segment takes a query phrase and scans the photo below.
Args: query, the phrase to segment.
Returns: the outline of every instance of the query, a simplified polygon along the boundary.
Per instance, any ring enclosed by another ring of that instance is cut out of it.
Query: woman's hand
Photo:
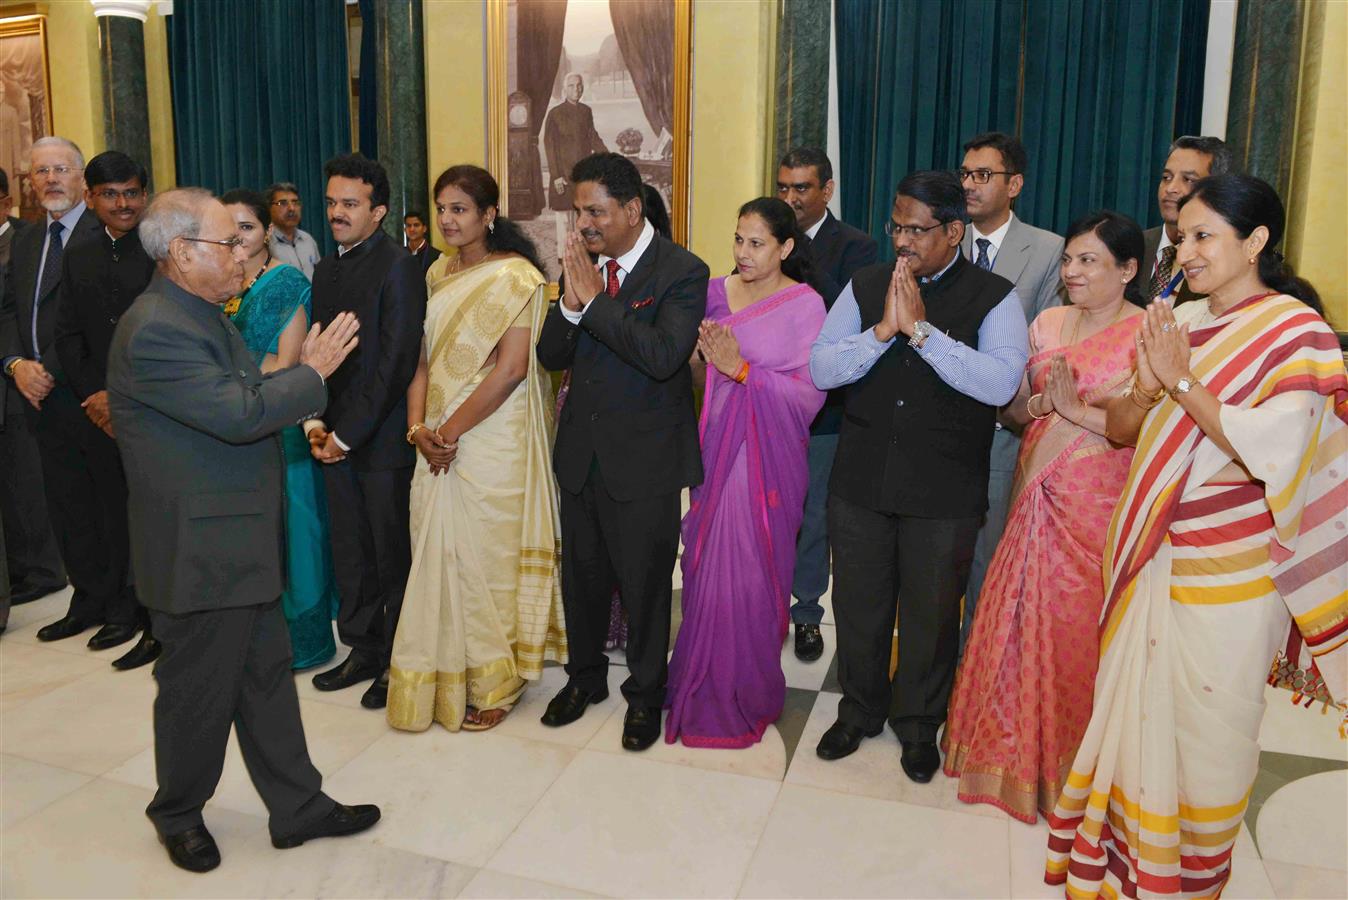
[[[419,428],[413,436],[413,441],[418,450],[427,461],[432,475],[437,475],[447,470],[457,454],[457,443],[448,443],[439,432],[426,428]]]
[[[1045,406],[1049,406],[1062,417],[1073,422],[1079,422],[1086,408],[1086,404],[1080,398],[1074,375],[1064,356],[1058,355],[1053,358],[1048,375],[1043,398],[1040,403]]]
[[[698,350],[706,361],[728,378],[733,378],[745,362],[740,353],[739,345],[731,329],[711,320],[703,320],[699,327]]]
[[[1187,325],[1177,325],[1170,305],[1154,301],[1147,309],[1143,318],[1139,350],[1145,347],[1146,364],[1157,383],[1153,385],[1142,383],[1142,355],[1139,351],[1139,386],[1151,394],[1163,387],[1167,390],[1173,389],[1178,381],[1186,377],[1192,377],[1189,369],[1190,355],[1189,330]]]

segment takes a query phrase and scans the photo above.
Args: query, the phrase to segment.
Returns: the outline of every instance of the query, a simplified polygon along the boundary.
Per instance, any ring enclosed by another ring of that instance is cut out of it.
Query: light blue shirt
[[[64,226],[60,234],[63,250],[68,244],[74,228],[86,210],[86,203],[82,200],[58,218],[49,213],[45,217],[43,226],[46,231],[41,248],[34,289],[31,339],[34,350],[34,361],[41,361],[41,349],[38,342],[37,330],[38,320],[37,296],[40,291],[51,237],[50,230],[52,223],[59,220]],[[7,368],[12,360],[18,358],[12,356],[0,361],[0,369]]]
[[[1020,386],[1028,360],[1028,329],[1020,301],[1014,289],[986,315],[978,330],[978,351],[938,330],[933,330],[917,353],[952,388],[980,402],[999,407],[1009,404]],[[829,311],[819,336],[813,342],[810,358],[810,373],[817,389],[827,390],[851,384],[863,377],[900,336],[882,343],[871,328],[861,331],[861,315],[850,280]],[[930,280],[939,280],[954,263],[958,255]]]
[[[287,240],[278,228],[272,228],[269,244],[272,256],[299,269],[311,281],[314,269],[320,258],[317,244],[313,237],[301,229],[296,229],[294,241]]]

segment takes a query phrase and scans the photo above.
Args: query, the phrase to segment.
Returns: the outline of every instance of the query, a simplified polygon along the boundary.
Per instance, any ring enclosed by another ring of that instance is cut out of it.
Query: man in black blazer
[[[376,824],[378,807],[344,807],[322,792],[322,777],[309,759],[291,667],[291,646],[279,600],[285,577],[284,464],[278,431],[321,410],[327,399],[325,384],[350,351],[358,324],[348,315],[304,341],[299,365],[264,376],[221,305],[242,289],[242,252],[236,225],[224,206],[203,189],[169,190],[154,201],[141,227],[141,238],[159,268],[154,281],[121,318],[110,346],[107,380],[110,410],[127,471],[131,539],[140,591],[165,649],[153,673],[159,686],[154,708],[157,791],[146,811],[175,865],[199,873],[218,867],[220,853],[203,820],[202,809],[217,787],[232,726],[254,785],[268,808],[270,839],[276,848],[295,847],[313,838],[351,834]]]
[[[360,702],[369,709],[384,708],[387,695],[387,671],[410,564],[409,498],[415,451],[407,439],[406,392],[420,357],[427,293],[421,264],[381,229],[388,209],[390,187],[385,168],[357,153],[334,158],[325,165],[327,214],[339,251],[319,261],[312,280],[313,321],[326,325],[342,312],[353,312],[363,325],[359,346],[348,363],[328,383],[329,402],[325,419],[304,424],[316,458],[323,462],[335,576],[340,597],[338,633],[352,651],[340,665],[313,677],[315,688],[329,692],[374,678]]]
[[[709,270],[702,261],[656,233],[644,216],[640,175],[631,161],[615,153],[598,153],[579,161],[571,172],[578,226],[564,250],[564,297],[548,312],[537,347],[539,361],[550,370],[571,369],[571,387],[558,424],[553,463],[560,489],[562,585],[569,651],[568,683],[549,704],[541,722],[554,728],[577,720],[588,705],[606,699],[608,662],[603,651],[614,586],[618,586],[629,620],[627,659],[630,675],[621,688],[628,704],[621,745],[628,750],[645,750],[659,735],[667,678],[673,568],[678,550],[681,489],[701,483],[703,477],[689,364],[705,309]]]
[[[443,254],[431,244],[428,235],[428,225],[424,215],[418,211],[410,211],[404,218],[404,232],[407,250],[419,261],[423,276],[435,261]]]
[[[830,562],[826,509],[829,479],[838,443],[843,404],[843,390],[828,391],[826,402],[812,424],[808,455],[809,483],[797,545],[792,590],[795,601],[790,610],[795,629],[794,652],[799,659],[809,662],[820,658],[825,647],[820,628],[824,612],[819,600],[829,586]],[[825,305],[829,309],[857,270],[878,261],[878,245],[872,237],[832,216],[827,208],[835,190],[831,162],[822,149],[806,147],[792,150],[781,159],[776,184],[778,196],[792,206],[801,229],[811,238],[812,259],[821,281]]]

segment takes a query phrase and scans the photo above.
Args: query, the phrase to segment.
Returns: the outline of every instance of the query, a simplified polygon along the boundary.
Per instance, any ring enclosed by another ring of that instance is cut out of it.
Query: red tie
[[[620,284],[618,278],[619,265],[616,260],[610,258],[605,265],[607,270],[606,292],[608,296],[615,297],[618,293],[620,289]]]

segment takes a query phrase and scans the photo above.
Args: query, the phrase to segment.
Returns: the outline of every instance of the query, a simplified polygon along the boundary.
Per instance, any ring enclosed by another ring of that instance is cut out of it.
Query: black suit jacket
[[[860,230],[841,221],[826,212],[823,223],[811,243],[812,257],[816,271],[828,280],[821,279],[822,285],[829,290],[821,290],[826,307],[830,308],[857,269],[875,263],[878,259],[878,246],[875,240]]]
[[[10,226],[0,237],[0,272],[8,265],[12,241],[15,235],[29,224],[23,220],[9,215],[6,219]]]
[[[428,239],[422,246],[420,250],[412,254],[418,261],[421,267],[423,277],[429,270],[432,264],[442,255],[440,251],[431,245]]]
[[[538,359],[550,370],[571,369],[571,386],[558,423],[553,467],[561,487],[571,493],[580,493],[596,460],[607,491],[618,501],[648,499],[702,483],[703,474],[688,361],[696,344],[699,324],[705,315],[709,269],[699,258],[657,234],[625,279],[616,297],[601,293],[590,303],[579,326],[565,320],[559,302],[548,312],[537,347]]]
[[[339,312],[354,312],[360,323],[358,346],[327,383],[329,401],[324,423],[350,450],[348,458],[359,471],[384,470],[414,465],[416,452],[406,441],[406,393],[420,357],[427,291],[420,262],[378,228],[370,238],[340,256],[332,253],[317,264],[312,281],[313,320],[326,327]]]
[[[1141,295],[1150,300],[1149,292],[1156,265],[1156,256],[1161,240],[1164,224],[1144,231],[1144,255],[1138,272],[1133,281],[1134,284],[1140,285]],[[1182,279],[1175,293],[1174,306],[1197,299],[1204,299],[1206,295],[1197,294],[1188,288],[1187,281]]]

